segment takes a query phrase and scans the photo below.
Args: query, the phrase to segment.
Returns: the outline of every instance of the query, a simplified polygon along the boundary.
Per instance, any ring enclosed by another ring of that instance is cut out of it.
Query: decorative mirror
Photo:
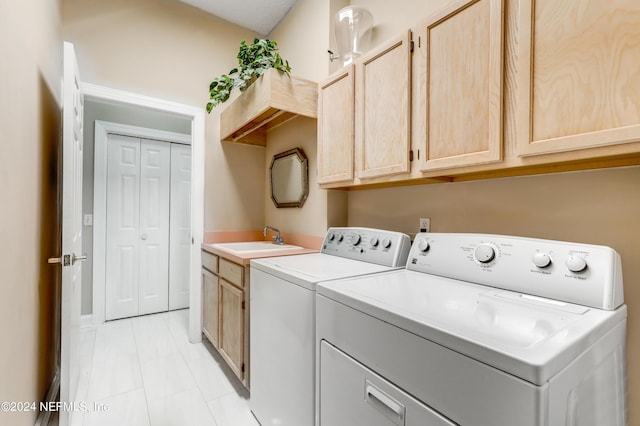
[[[274,203],[277,208],[290,207],[302,207],[308,196],[309,189],[308,180],[308,160],[301,148],[295,148],[290,150],[274,155],[270,168],[271,182],[271,197]]]

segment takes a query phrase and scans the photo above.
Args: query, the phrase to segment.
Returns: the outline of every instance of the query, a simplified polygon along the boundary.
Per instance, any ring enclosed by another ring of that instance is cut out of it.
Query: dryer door
[[[385,426],[395,425],[404,426],[456,426],[445,418],[330,344],[322,340],[320,352],[320,425],[352,425]]]

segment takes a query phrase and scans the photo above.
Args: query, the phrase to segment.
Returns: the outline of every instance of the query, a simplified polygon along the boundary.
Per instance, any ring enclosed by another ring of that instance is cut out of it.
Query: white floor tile
[[[220,426],[260,426],[249,409],[248,399],[233,393],[209,402],[208,406],[216,422]]]
[[[119,355],[137,355],[137,351],[131,321],[130,319],[108,322],[98,327],[97,326],[94,350],[94,362],[106,360],[113,358]]]
[[[142,388],[143,384],[139,362],[137,354],[114,354],[111,358],[103,359],[94,362],[92,366],[89,387],[87,395],[87,401],[93,401],[120,394],[137,389]]]
[[[96,404],[100,404],[106,410],[102,411],[95,411],[92,403],[89,404],[89,409],[84,418],[84,426],[102,426],[125,425],[146,426],[150,425],[146,400],[143,389],[139,389],[134,391],[110,397],[96,402]]]
[[[80,336],[79,361],[81,365],[78,392],[79,401],[85,401],[91,410],[95,402],[108,405],[109,410],[105,412],[76,413],[73,426],[116,425],[146,426],[199,425],[226,426],[258,426],[249,409],[247,392],[213,349],[208,342],[193,344],[188,341],[189,309],[113,321],[94,327],[83,329]]]
[[[151,315],[137,318],[132,321],[133,330],[134,334],[137,351],[141,362],[157,358],[161,358],[179,354],[178,348],[163,318],[157,315]]]
[[[210,426],[217,426],[207,406],[200,393],[197,389],[176,394],[149,402],[149,413],[152,426],[181,426],[185,425]]]
[[[153,359],[142,363],[141,367],[144,384],[145,392],[149,401],[154,400],[188,390],[198,388],[194,380],[189,369],[180,354],[173,356]]]
[[[174,338],[174,341],[177,346],[178,350],[182,355],[184,359],[188,362],[198,359],[203,358],[210,358],[211,354],[207,349],[202,342],[198,343],[191,343],[188,338],[188,335],[179,333],[180,332],[171,331]]]
[[[216,360],[210,356],[189,361],[188,365],[199,388],[205,401],[209,401],[231,393],[235,392],[235,388],[229,378],[225,373]]]
[[[189,319],[189,309],[182,309],[168,312],[164,319],[171,330],[175,331],[179,331],[183,334],[188,335]]]

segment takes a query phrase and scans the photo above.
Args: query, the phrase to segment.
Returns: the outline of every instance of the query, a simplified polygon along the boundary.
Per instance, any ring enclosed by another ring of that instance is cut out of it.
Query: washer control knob
[[[351,243],[355,246],[357,246],[361,241],[361,236],[359,234],[355,234],[351,239]]]
[[[335,234],[333,233],[329,233],[328,236],[328,240],[330,241],[334,241],[335,239]]]
[[[387,238],[384,238],[382,241],[383,248],[387,249],[392,246],[390,245],[392,244],[391,239]]]
[[[566,261],[565,263],[568,269],[572,272],[582,272],[587,268],[587,264],[584,258],[580,256],[576,255],[571,255]]]
[[[338,242],[342,242],[344,239],[344,237],[341,233],[338,237]]]
[[[551,265],[552,261],[550,256],[547,253],[539,252],[532,257],[532,263],[539,268],[545,268]]]
[[[475,250],[474,255],[477,260],[482,263],[487,263],[495,258],[495,251],[493,247],[487,244],[480,244]]]
[[[379,244],[379,239],[376,237],[372,237],[370,241],[371,246],[373,247],[377,247]]]
[[[428,251],[430,247],[429,242],[425,239],[423,239],[418,242],[418,249],[422,252],[426,252]]]

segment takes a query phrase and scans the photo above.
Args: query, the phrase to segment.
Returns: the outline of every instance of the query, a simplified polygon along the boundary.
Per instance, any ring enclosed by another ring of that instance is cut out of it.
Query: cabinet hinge
[[[409,154],[409,158],[410,162],[413,161],[414,156],[413,151],[414,150],[410,150]]]
[[[246,364],[242,363],[241,368],[241,372],[245,372],[245,365]]]
[[[417,158],[419,161],[420,157],[420,152],[418,148],[417,153]]]
[[[242,301],[242,305],[241,303],[242,309],[245,309],[245,301]]]
[[[414,42],[412,39],[410,42],[410,51],[411,53],[414,52]]]
[[[419,35],[418,40],[418,48],[422,47],[421,46],[421,38]]]

